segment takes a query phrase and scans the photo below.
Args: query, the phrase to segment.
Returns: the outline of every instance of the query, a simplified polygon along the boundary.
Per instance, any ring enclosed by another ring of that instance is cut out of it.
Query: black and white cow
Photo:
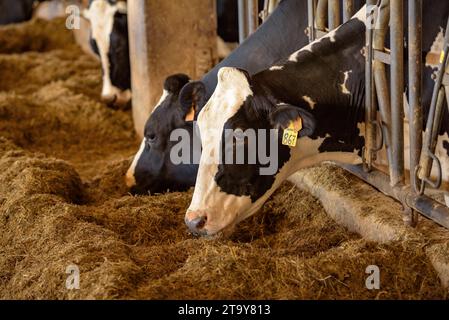
[[[291,55],[287,60],[253,76],[237,68],[221,68],[218,74],[218,85],[198,117],[198,121],[203,149],[193,197],[185,217],[186,224],[195,235],[214,235],[221,231],[229,231],[240,221],[254,214],[283,181],[299,169],[328,160],[359,164],[361,151],[364,141],[363,132],[365,91],[364,84],[365,58],[362,51],[365,40],[365,9],[363,8],[352,19],[329,34]],[[271,158],[277,165],[277,170],[268,174],[260,174],[267,165],[258,158],[255,163],[248,164],[246,157],[244,164],[227,163],[223,158],[231,151],[235,154],[238,143],[242,143],[248,157],[249,140],[245,134],[249,129],[268,130],[279,129],[272,140],[256,136],[257,149],[270,150],[271,144],[276,146]],[[434,37],[447,25],[449,2],[434,1],[434,6],[424,13],[424,48],[430,52]],[[449,177],[449,114],[445,113],[436,153],[442,160],[445,182]],[[293,124],[301,128],[295,148],[281,144],[283,130]],[[430,102],[429,95],[433,87],[430,75],[434,69],[427,67],[424,103],[427,109]],[[228,130],[235,132],[239,129],[240,134],[236,134],[232,144],[225,145]],[[203,85],[199,83],[191,83],[195,91],[201,93]]]
[[[129,106],[131,99],[131,80],[128,36],[127,19],[127,5],[126,1],[107,0],[90,0],[88,8],[83,11],[83,16],[90,21],[91,28],[90,41],[92,49],[100,58],[102,66],[103,76],[103,85],[101,95],[102,100],[110,106],[123,108]]]
[[[186,128],[192,137],[193,131],[193,117],[186,119],[186,115],[192,115],[192,106],[195,117],[212,94],[217,84],[217,74],[220,67],[231,66],[246,69],[251,75],[259,72],[279,61],[308,43],[308,39],[304,31],[307,25],[307,1],[283,0],[266,22],[229,56],[204,76],[201,80],[202,86],[201,99],[196,99],[199,93],[189,89],[183,90],[183,99],[189,101],[186,106],[182,106],[178,100],[181,89],[191,80],[185,75],[175,75],[168,78],[164,85],[164,93],[147,121],[145,128],[145,137],[126,175],[126,181],[132,193],[145,194],[157,192],[174,191],[179,191],[187,189],[195,184],[198,164],[173,164],[170,158],[171,149],[178,143],[170,140],[170,133],[177,129]]]
[[[33,15],[33,11],[36,5],[42,1],[30,0],[0,0],[0,25],[3,25],[13,23],[17,23],[27,21],[31,19]]]
[[[108,0],[89,0],[88,10],[84,10],[84,17],[90,21],[91,25],[91,48],[100,58],[102,64],[103,76],[103,87],[101,95],[103,101],[109,105],[122,108],[129,106],[132,97],[131,90],[129,52],[128,41],[126,1]],[[236,15],[237,3],[233,0],[220,0],[218,3],[218,8],[217,12],[219,25],[218,34],[224,38],[228,42],[238,42],[237,25],[231,27],[232,17]],[[224,41],[219,36],[217,43],[220,58],[223,58],[230,53]],[[232,10],[226,14],[226,11]]]

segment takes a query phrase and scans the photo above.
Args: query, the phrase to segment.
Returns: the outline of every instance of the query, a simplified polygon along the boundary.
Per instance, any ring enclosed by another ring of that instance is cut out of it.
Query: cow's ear
[[[206,102],[206,89],[204,84],[200,81],[195,81],[187,84],[183,87],[179,95],[179,101],[183,110],[185,114],[185,121],[193,121],[195,117],[203,106],[204,106]]]
[[[270,118],[270,123],[272,124],[273,128],[282,130],[292,126],[299,130],[299,137],[310,136],[312,135],[315,129],[316,123],[315,119],[312,114],[299,107],[287,104],[277,105],[277,108],[272,111],[269,116]]]
[[[178,95],[180,91],[183,87],[185,85],[189,82],[190,79],[189,76],[179,73],[181,74],[175,74],[168,77],[166,79],[164,83],[164,89],[170,93],[175,94],[173,95]]]

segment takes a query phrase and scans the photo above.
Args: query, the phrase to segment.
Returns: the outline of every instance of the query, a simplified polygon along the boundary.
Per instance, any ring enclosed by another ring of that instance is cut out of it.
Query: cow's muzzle
[[[196,213],[190,212],[186,215],[185,220],[185,222],[189,230],[193,235],[200,236],[207,235],[207,232],[204,227],[205,227],[207,221],[207,217],[205,214],[199,215],[194,214]]]

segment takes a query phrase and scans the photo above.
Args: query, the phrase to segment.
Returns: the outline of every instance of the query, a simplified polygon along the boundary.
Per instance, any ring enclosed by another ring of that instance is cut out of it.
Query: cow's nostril
[[[201,216],[188,221],[186,218],[186,223],[189,229],[192,233],[196,234],[200,233],[200,231],[205,225],[207,221],[207,217],[205,216]]]

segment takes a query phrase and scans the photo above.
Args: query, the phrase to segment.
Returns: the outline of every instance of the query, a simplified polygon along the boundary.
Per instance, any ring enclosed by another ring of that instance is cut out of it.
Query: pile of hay
[[[231,237],[212,240],[193,238],[186,230],[183,219],[192,192],[136,197],[128,195],[122,179],[137,144],[133,132],[130,112],[111,110],[99,101],[101,74],[99,63],[72,46],[59,46],[44,50],[30,43],[21,49],[38,48],[40,52],[22,52],[10,49],[15,54],[0,54],[0,67],[7,71],[0,73],[0,196],[0,298],[51,299],[110,299],[115,298],[170,299],[272,299],[317,299],[331,298],[354,299],[394,298],[409,299],[448,298],[426,255],[422,244],[402,242],[380,245],[370,243],[351,233],[331,220],[316,199],[287,183],[271,198],[260,213],[242,223]],[[370,265],[378,265],[381,271],[381,290],[369,290],[365,287],[366,269]],[[74,264],[80,268],[80,290],[66,290],[66,267]],[[46,24],[40,20],[8,28],[24,32],[22,41],[33,41],[23,29],[35,30],[29,26]],[[48,22],[54,32],[57,24],[58,38],[70,37],[61,21]],[[37,37],[40,42],[47,36],[45,32]],[[0,44],[3,40],[4,29],[0,29]]]

